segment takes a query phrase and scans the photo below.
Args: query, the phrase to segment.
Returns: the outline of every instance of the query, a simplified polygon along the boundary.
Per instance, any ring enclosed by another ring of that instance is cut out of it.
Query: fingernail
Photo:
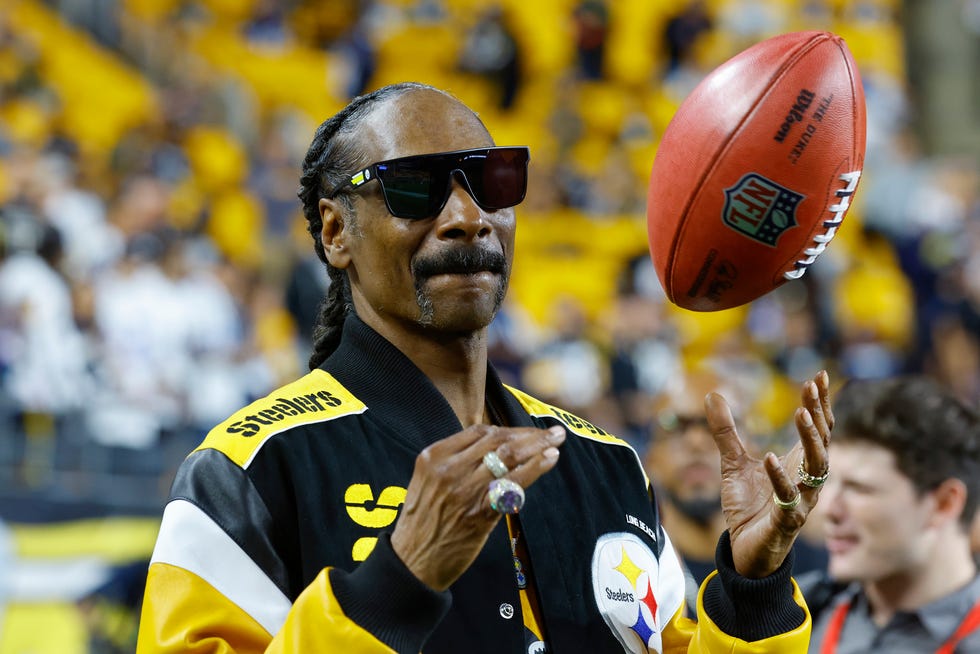
[[[818,399],[818,389],[816,384],[811,382],[809,385],[809,393],[812,398]]]
[[[547,460],[553,460],[558,458],[559,454],[559,450],[554,447],[548,447],[543,452],[543,457]]]
[[[549,442],[556,443],[561,443],[565,439],[566,433],[565,429],[559,426],[553,426],[548,429],[548,438]]]
[[[807,426],[813,426],[813,421],[812,417],[810,413],[807,409],[803,409],[801,418],[802,416],[803,423]]]

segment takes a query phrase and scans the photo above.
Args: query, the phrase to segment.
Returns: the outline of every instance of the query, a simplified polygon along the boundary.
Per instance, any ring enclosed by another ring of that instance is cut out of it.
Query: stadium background
[[[736,376],[747,429],[768,439],[782,440],[800,380],[824,366],[839,380],[921,370],[940,377],[969,402],[980,402],[980,6],[978,0],[553,0],[482,2],[475,0],[196,0],[4,0],[0,13],[0,654],[133,651],[135,603],[173,469],[210,426],[240,406],[305,370],[310,321],[327,280],[312,251],[295,195],[299,165],[315,126],[354,95],[392,81],[419,80],[446,88],[479,111],[499,143],[532,146],[531,185],[519,215],[517,260],[508,303],[492,330],[494,359],[507,378],[632,440],[639,446],[655,427],[653,408],[664,383],[686,367],[706,365]],[[712,314],[686,313],[665,304],[646,255],[645,191],[658,137],[685,95],[710,68],[761,38],[797,29],[830,29],[845,37],[863,73],[868,101],[869,141],[865,175],[855,204],[837,238],[809,275],[746,307]]]

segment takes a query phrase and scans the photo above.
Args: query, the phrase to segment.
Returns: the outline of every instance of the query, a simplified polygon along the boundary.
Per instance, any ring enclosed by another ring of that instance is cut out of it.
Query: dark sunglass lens
[[[523,200],[526,190],[526,174],[527,160],[526,151],[519,149],[503,149],[499,150],[490,150],[485,158],[469,160],[464,168],[467,178],[478,202],[487,209],[500,209],[517,205]]]
[[[484,209],[493,210],[515,206],[523,200],[526,190],[528,154],[525,148],[502,148],[459,153],[448,153],[410,157],[377,165],[377,172],[389,211],[395,216],[411,219],[421,219],[434,216],[443,208],[451,191],[451,173],[457,169],[462,171],[475,201]]]
[[[438,184],[433,183],[437,177],[429,163],[420,159],[413,159],[378,166],[378,174],[389,210],[395,216],[406,218],[425,218],[431,215],[433,205],[438,203]]]

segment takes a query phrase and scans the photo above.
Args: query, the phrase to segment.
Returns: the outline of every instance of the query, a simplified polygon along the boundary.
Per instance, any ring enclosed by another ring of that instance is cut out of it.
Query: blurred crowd
[[[518,253],[509,301],[492,328],[493,356],[505,378],[642,445],[656,428],[655,400],[682,371],[704,366],[735,380],[750,430],[779,439],[797,402],[798,382],[826,367],[835,378],[874,378],[908,370],[933,373],[969,402],[980,403],[980,176],[976,159],[923,152],[904,72],[899,3],[894,0],[542,0],[538,2],[455,0],[195,0],[13,0],[0,7],[0,415],[5,424],[0,450],[4,481],[32,490],[65,485],[77,498],[94,489],[93,474],[127,474],[154,478],[156,494],[141,498],[151,510],[162,505],[172,467],[218,420],[305,370],[312,320],[328,279],[315,257],[296,196],[300,163],[316,125],[360,92],[406,78],[445,87],[478,110],[499,142],[531,145],[531,180],[527,201],[519,208]],[[830,29],[845,36],[862,70],[868,102],[868,154],[857,201],[837,239],[809,274],[748,306],[712,314],[691,314],[666,303],[646,252],[646,181],[659,138],[682,99],[709,70],[743,48],[773,34],[798,29]],[[102,502],[132,502],[132,495],[102,492]]]

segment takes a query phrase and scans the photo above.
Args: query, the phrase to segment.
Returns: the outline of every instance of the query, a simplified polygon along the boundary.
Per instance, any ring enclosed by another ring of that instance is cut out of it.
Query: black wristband
[[[372,553],[352,573],[335,568],[329,571],[329,579],[335,596],[346,616],[397,652],[417,654],[423,647],[427,639],[449,610],[453,599],[449,591],[438,592],[425,585],[407,568],[392,548],[389,533],[380,536]]]
[[[805,611],[794,601],[791,576],[794,554],[792,549],[780,567],[769,576],[757,579],[751,579],[739,575],[734,566],[729,533],[726,529],[719,539],[715,557],[718,574],[710,580],[704,591],[703,600],[704,609],[713,622],[725,633],[748,642],[764,639],[794,630],[803,624],[806,616]]]

